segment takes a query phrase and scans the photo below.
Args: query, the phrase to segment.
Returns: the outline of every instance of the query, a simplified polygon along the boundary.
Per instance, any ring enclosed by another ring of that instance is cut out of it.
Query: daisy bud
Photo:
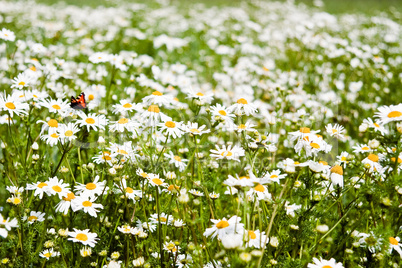
[[[290,228],[294,230],[298,230],[299,228],[299,226],[295,225],[290,225]]]
[[[363,132],[362,133],[367,131],[368,127],[369,126],[365,123],[362,123],[359,127],[359,132]]]
[[[132,264],[133,262],[134,267],[139,267],[143,265],[145,261],[144,257],[140,257],[138,258],[134,260],[133,260]]]
[[[101,144],[105,143],[105,140],[101,135],[98,139],[98,143],[102,143]]]
[[[123,209],[119,209],[118,212],[122,214],[123,212],[124,214],[124,210]]]
[[[37,154],[33,154],[32,157],[33,160],[35,161],[39,159],[41,157]]]
[[[61,173],[67,173],[69,170],[67,167],[63,166],[62,166],[59,171]]]
[[[398,122],[396,125],[397,131],[400,133],[402,133],[402,122]]]
[[[87,166],[87,168],[93,170],[95,166],[93,163],[88,163]]]
[[[38,150],[39,148],[39,146],[37,142],[34,142],[31,147],[32,147],[33,150]]]
[[[111,258],[114,259],[118,259],[120,257],[120,253],[118,252],[114,252],[111,254]]]
[[[169,179],[176,179],[177,176],[176,175],[174,172],[170,172],[170,171],[166,173],[166,178]]]
[[[329,228],[327,225],[318,225],[316,228],[317,232],[324,234],[324,233],[328,232]]]
[[[185,203],[189,202],[189,196],[186,192],[185,194],[181,194],[178,198],[178,201],[181,203]]]
[[[371,149],[375,149],[379,147],[380,144],[378,140],[374,139],[372,140],[370,140],[368,144]]]
[[[269,242],[272,247],[278,247],[279,243],[279,241],[277,237],[272,237],[268,240],[270,240]]]
[[[345,249],[345,253],[349,254],[353,254],[355,252],[351,249]]]
[[[302,182],[298,180],[296,180],[294,184],[295,189],[296,188],[300,188],[298,187],[302,186]]]
[[[273,265],[279,264],[278,263],[276,260],[272,259],[271,258],[270,263]]]
[[[241,256],[239,256],[242,261],[247,262],[251,261],[252,257],[252,256],[251,254],[247,252],[244,252],[239,255]]]
[[[113,167],[108,170],[108,171],[110,175],[116,175],[117,172],[116,169],[114,169]]]
[[[54,245],[53,241],[49,240],[45,242],[44,245],[46,248],[50,248],[54,246]]]
[[[97,267],[98,263],[97,265],[97,262],[92,262],[89,264],[93,267]]]
[[[106,256],[107,254],[107,250],[103,249],[105,250],[103,250],[99,252],[99,256]]]

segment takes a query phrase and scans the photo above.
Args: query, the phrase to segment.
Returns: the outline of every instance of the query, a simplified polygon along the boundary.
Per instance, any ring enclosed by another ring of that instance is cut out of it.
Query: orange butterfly
[[[71,97],[71,102],[70,106],[74,109],[83,109],[87,108],[87,105],[85,99],[85,94],[82,92],[77,98]]]

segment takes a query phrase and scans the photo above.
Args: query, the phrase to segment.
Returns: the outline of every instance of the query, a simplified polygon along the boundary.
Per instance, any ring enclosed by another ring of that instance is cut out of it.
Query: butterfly
[[[71,102],[70,106],[74,109],[83,109],[87,108],[87,105],[85,99],[85,94],[82,92],[77,98],[71,97]]]

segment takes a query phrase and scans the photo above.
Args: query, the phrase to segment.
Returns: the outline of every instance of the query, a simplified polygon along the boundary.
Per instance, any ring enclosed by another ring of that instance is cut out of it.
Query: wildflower
[[[113,112],[114,114],[118,114],[119,113],[124,115],[125,114],[129,112],[136,111],[140,111],[141,107],[142,106],[134,103],[132,103],[128,100],[120,100],[120,103],[118,104],[114,104],[112,107],[114,108]]]
[[[11,31],[7,29],[3,28],[0,32],[0,39],[7,41],[9,41],[14,42],[15,40],[15,36],[14,32]]]
[[[295,217],[295,211],[300,209],[301,207],[301,205],[292,204],[292,206],[288,200],[287,202],[286,200],[285,205],[286,214],[292,216],[290,217]]]
[[[343,170],[342,166],[338,165],[334,165],[331,169],[331,175],[330,175],[333,185],[340,185],[338,186],[343,187]]]
[[[119,185],[115,184],[115,185],[118,189],[118,193],[124,193],[126,197],[134,201],[135,203],[137,200],[137,198],[142,198],[142,191],[140,190],[135,190],[127,185],[127,183],[126,179],[122,179]]]
[[[31,211],[29,217],[24,217],[24,220],[28,220],[29,225],[30,224],[33,224],[35,222],[41,222],[45,220],[44,215],[45,217],[45,213],[38,212],[34,211]]]
[[[252,258],[252,255],[250,253],[246,252],[242,252],[239,256],[242,261],[246,262],[250,262]]]
[[[336,260],[332,258],[328,261],[329,260],[323,260],[321,257],[320,260],[316,258],[313,258],[313,263],[309,263],[307,267],[310,268],[330,268],[328,267],[335,268],[341,268],[345,267],[341,264],[343,263],[336,263]]]
[[[179,171],[184,171],[187,165],[188,164],[184,163],[189,161],[187,159],[183,159],[179,156],[175,155],[170,151],[169,153],[164,153],[164,156],[168,158],[169,160],[169,164],[174,164],[175,166],[175,167],[179,168]]]
[[[232,216],[228,221],[224,216],[224,218],[220,220],[216,220],[212,219],[211,220],[214,224],[214,226],[210,228],[207,228],[203,235],[207,237],[211,235],[213,239],[216,235],[221,241],[226,235],[235,233],[236,232],[241,233],[243,229],[244,224],[240,223],[241,219],[241,218],[236,216]]]
[[[227,148],[224,144],[222,148],[221,147],[220,149],[218,145],[216,145],[216,150],[210,150],[212,154],[210,156],[217,159],[221,159],[234,160],[240,162],[239,157],[241,157],[245,155],[245,150],[242,148],[236,145],[232,147],[232,145],[229,145]]]
[[[170,225],[173,219],[173,217],[162,212],[161,214],[160,212],[159,218],[157,213],[151,215],[150,219],[149,220],[151,224],[158,224],[160,222],[161,224]]]
[[[364,119],[363,122],[364,123],[368,125],[368,127],[373,128],[376,132],[378,131],[383,135],[387,134],[388,132],[383,126],[378,123],[380,122],[374,121],[370,118],[366,118],[368,119]]]
[[[124,130],[130,131],[130,132],[134,131],[136,130],[134,129],[139,127],[139,125],[135,124],[133,120],[123,117],[116,121],[111,121],[109,127],[110,130],[113,131],[124,132]]]
[[[10,229],[13,228],[17,228],[18,226],[18,220],[14,218],[15,219],[10,220],[8,217],[7,219],[3,218],[2,214],[0,214],[0,226],[2,226],[5,228],[0,228],[0,236],[4,237],[5,239],[8,235],[8,231],[12,230]]]
[[[231,233],[224,235],[223,239],[221,239],[222,244],[225,249],[235,249],[241,247],[243,243],[243,237],[241,234],[237,233]]]
[[[144,105],[148,105],[155,104],[161,106],[170,106],[173,102],[173,96],[172,96],[168,94],[164,94],[161,92],[157,90],[150,95],[143,98],[142,100],[144,104]]]
[[[84,246],[82,249],[81,247],[80,254],[82,257],[88,257],[92,255],[92,249],[90,247]]]
[[[355,150],[352,152],[357,153],[371,152],[372,150],[368,145],[364,144],[359,145],[359,143],[357,146],[351,147]]]
[[[77,182],[77,184],[75,187],[76,192],[77,190],[77,194],[82,194],[87,195],[91,197],[95,197],[95,195],[100,195],[105,191],[107,191],[109,189],[106,185],[106,181],[104,181],[100,182],[99,179],[100,179],[99,175],[97,175],[94,181],[86,184],[82,184]]]
[[[39,254],[40,257],[45,258],[48,260],[52,257],[55,257],[60,256],[60,252],[54,251],[54,249],[52,248],[48,249],[47,249],[43,251]]]
[[[17,195],[13,195],[5,201],[8,203],[10,203],[14,205],[20,205],[22,201],[21,196]]]
[[[101,63],[108,62],[110,57],[110,55],[106,53],[102,52],[96,52],[89,57],[89,61],[96,64],[97,63]]]
[[[401,258],[402,258],[402,251],[401,247],[402,245],[400,242],[399,244],[400,238],[398,237],[389,237],[390,249],[390,253],[391,253],[393,249],[394,250],[398,252]]]
[[[95,196],[87,195],[84,193],[72,200],[71,205],[72,210],[75,211],[81,210],[87,213],[93,217],[97,217],[97,212],[99,212],[98,208],[103,209],[103,205],[94,203],[95,202],[97,198]]]
[[[383,167],[382,166],[379,162],[383,157],[382,155],[378,155],[370,153],[364,160],[363,158],[362,163],[366,165],[368,166],[370,172],[371,172],[375,171],[380,173],[383,171]]]
[[[246,246],[248,247],[263,248],[264,243],[268,242],[267,239],[267,235],[266,237],[265,232],[261,232],[258,230],[252,231],[254,230],[245,230],[245,234],[246,238],[245,240],[246,242]]]
[[[73,227],[74,231],[72,232],[68,232],[68,234],[70,237],[68,240],[81,243],[84,245],[89,245],[90,247],[94,247],[97,242],[96,240],[98,240],[97,235],[98,234],[89,232],[89,229],[81,230],[74,228]]]
[[[148,173],[148,178],[147,178],[149,183],[153,186],[159,186],[166,187],[167,185],[167,183],[164,183],[164,179],[159,178],[159,175],[150,173],[149,175]]]
[[[60,141],[60,137],[59,133],[54,130],[50,130],[50,128],[48,134],[40,136],[41,140],[45,140],[47,144],[53,147],[55,145]]]
[[[279,169],[269,172],[265,173],[265,175],[263,177],[264,184],[266,180],[268,184],[269,183],[275,182],[279,184],[281,179],[282,179],[286,178],[287,174],[281,174],[281,171]]]
[[[248,103],[248,102],[245,98],[241,98],[237,100],[237,102],[229,107],[228,106],[228,111],[233,112],[237,115],[242,115],[244,114],[248,116],[250,115],[254,115],[257,111],[257,107],[252,103]]]
[[[174,253],[179,252],[180,248],[181,249],[180,247],[176,245],[176,243],[172,241],[168,241],[170,242],[165,242],[163,246],[163,249],[170,252]]]
[[[225,125],[229,125],[229,126],[233,124],[233,119],[235,116],[236,115],[232,114],[230,110],[224,106],[220,104],[216,104],[215,106],[211,106],[212,120],[214,123],[218,119],[223,121]]]
[[[48,186],[47,187],[47,191],[49,195],[55,195],[57,194],[60,199],[67,196],[68,193],[70,192],[68,183],[63,183],[63,182],[62,178],[60,181],[57,177],[52,177],[54,178],[49,178],[49,180],[47,182]]]
[[[28,87],[32,81],[33,80],[31,76],[26,73],[20,73],[17,77],[13,79],[13,85],[11,85],[11,88],[15,88],[22,89],[25,87]]]
[[[67,214],[69,209],[71,206],[71,202],[76,198],[74,193],[72,192],[68,192],[66,196],[62,198],[62,200],[57,204],[55,210],[57,211],[55,212],[60,212],[66,215]]]
[[[81,112],[79,115],[81,119],[82,120],[77,120],[77,123],[79,123],[81,127],[84,126],[86,126],[88,131],[92,128],[93,130],[98,131],[98,128],[102,130],[104,130],[106,125],[108,124],[108,119],[104,116],[106,115],[97,115],[93,113],[88,115],[84,114],[86,113]]]
[[[112,252],[111,254],[111,258],[116,260],[117,259],[120,257],[120,253],[118,252]]]
[[[163,122],[170,121],[173,119],[160,111],[160,109],[158,105],[150,105],[147,110],[142,113],[140,119],[141,117],[142,122],[147,126],[154,126],[158,125],[161,121]]]
[[[378,108],[378,112],[376,112],[375,117],[378,117],[379,119],[380,124],[384,125],[390,122],[395,121],[401,121],[402,119],[402,104],[397,104],[399,105],[382,106]]]
[[[329,124],[326,126],[326,130],[329,135],[330,133],[330,136],[333,136],[339,139],[344,139],[344,135],[343,134],[345,131],[344,127],[340,125],[336,124],[335,125]]]
[[[200,191],[194,189],[190,189],[192,190],[189,190],[189,193],[193,194],[195,196],[204,196],[204,193]]]
[[[28,114],[29,106],[27,103],[24,103],[19,100],[15,95],[8,96],[4,96],[0,93],[0,109],[9,113],[12,118],[15,113],[18,117],[21,114]]]
[[[199,103],[199,105],[209,104],[212,102],[213,98],[213,93],[200,90],[196,90],[191,87],[187,88],[184,91],[187,95],[186,99],[187,98],[191,98],[197,100]]]
[[[64,101],[60,99],[55,100],[51,99],[44,99],[40,101],[40,106],[47,108],[50,113],[57,113],[64,117],[64,116],[68,114],[68,112],[70,109],[70,105],[68,101]]]
[[[72,123],[68,123],[67,125],[64,124],[60,124],[58,130],[59,135],[60,133],[60,140],[63,145],[66,142],[72,141],[78,138],[77,137],[75,134],[80,130],[77,125],[78,124]]]
[[[134,267],[142,267],[140,266],[144,265],[145,261],[144,257],[140,257],[138,258],[134,260],[133,260],[132,264],[133,262]]]
[[[203,130],[207,127],[204,125],[203,125],[199,127],[197,123],[188,122],[183,128],[184,131],[193,135],[200,135],[205,134],[210,132],[210,130],[209,129]]]

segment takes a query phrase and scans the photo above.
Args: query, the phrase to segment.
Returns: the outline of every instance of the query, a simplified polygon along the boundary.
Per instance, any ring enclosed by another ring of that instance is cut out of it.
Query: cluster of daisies
[[[363,267],[370,262],[396,267],[402,256],[399,214],[402,186],[400,178],[402,167],[402,104],[385,102],[402,83],[401,25],[391,18],[359,16],[337,16],[291,3],[253,1],[239,8],[207,8],[202,5],[192,5],[188,10],[160,1],[144,4],[122,4],[118,7],[83,9],[71,6],[55,7],[29,3],[0,2],[0,24],[5,23],[0,32],[0,164],[1,171],[0,208],[1,263],[19,266],[31,261],[34,265],[102,267],[206,267],[275,266],[319,268]],[[82,93],[81,106],[71,105],[71,97]]]

